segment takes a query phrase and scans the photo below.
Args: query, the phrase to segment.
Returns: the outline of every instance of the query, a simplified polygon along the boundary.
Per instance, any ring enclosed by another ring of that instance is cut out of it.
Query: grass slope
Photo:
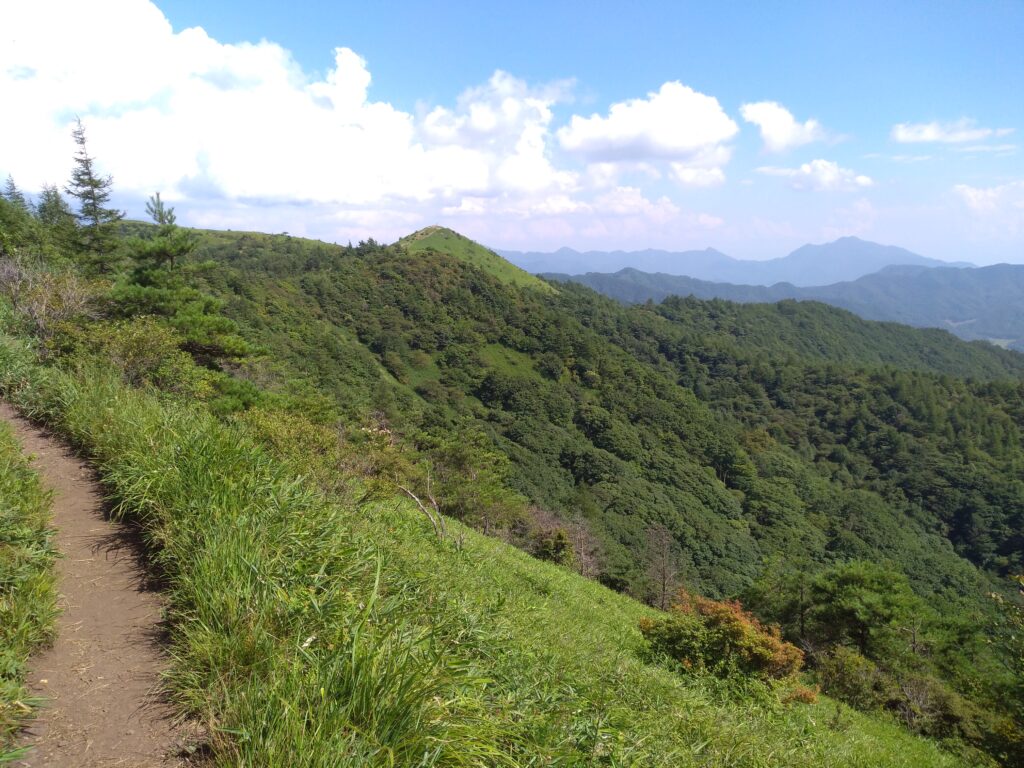
[[[810,706],[783,706],[770,691],[733,687],[703,676],[682,676],[642,661],[637,621],[650,610],[585,579],[452,524],[460,544],[435,540],[421,516],[404,500],[370,496],[350,472],[339,495],[316,491],[314,479],[342,474],[326,443],[314,451],[294,420],[261,423],[257,415],[226,426],[199,409],[126,388],[108,365],[69,373],[38,366],[22,345],[8,338],[0,346],[0,390],[24,410],[51,423],[91,455],[124,515],[140,523],[168,579],[174,664],[170,679],[179,707],[211,725],[215,766],[368,766],[670,765],[675,766],[953,766],[958,762],[933,744],[826,700]]]
[[[23,685],[26,662],[31,652],[49,640],[57,610],[53,562],[56,555],[51,543],[52,530],[49,526],[51,505],[49,493],[42,488],[39,477],[30,467],[9,427],[0,421],[0,764],[16,759],[21,751],[11,749],[14,734],[31,711],[31,702]]]
[[[399,240],[399,244],[412,254],[432,250],[459,258],[493,276],[505,283],[551,293],[556,291],[550,284],[515,266],[497,254],[481,245],[449,229],[437,226],[431,226],[420,230]]]

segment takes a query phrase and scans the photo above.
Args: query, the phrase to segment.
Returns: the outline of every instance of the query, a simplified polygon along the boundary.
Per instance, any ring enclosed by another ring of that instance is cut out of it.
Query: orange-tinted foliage
[[[642,620],[640,628],[655,652],[666,654],[687,668],[700,667],[722,674],[736,671],[768,678],[784,678],[799,671],[803,663],[803,653],[796,647],[782,640],[778,627],[764,625],[734,601],[716,601],[680,590],[677,601],[662,620]]]

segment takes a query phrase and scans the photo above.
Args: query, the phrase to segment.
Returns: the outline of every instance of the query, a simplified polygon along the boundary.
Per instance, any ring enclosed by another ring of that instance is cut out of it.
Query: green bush
[[[96,322],[85,325],[64,323],[47,346],[51,353],[66,358],[99,358],[108,360],[120,371],[126,383],[133,387],[150,385],[158,389],[191,398],[206,400],[213,392],[210,372],[195,365],[191,356],[181,349],[183,338],[159,318],[144,316],[127,320]]]
[[[820,655],[816,660],[816,670],[823,692],[862,710],[874,709],[885,703],[891,696],[892,681],[876,664],[853,649],[845,646],[836,646],[827,653]]]

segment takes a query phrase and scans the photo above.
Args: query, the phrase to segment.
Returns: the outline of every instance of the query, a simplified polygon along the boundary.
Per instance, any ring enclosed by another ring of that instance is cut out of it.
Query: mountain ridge
[[[578,282],[625,303],[641,303],[648,300],[661,301],[671,295],[692,296],[702,299],[722,299],[744,303],[771,303],[784,300],[819,301],[850,311],[868,320],[896,322],[920,328],[942,328],[968,341],[983,340],[1024,352],[1024,320],[1017,308],[1024,304],[1024,265],[1000,264],[984,267],[961,268],[894,265],[854,280],[819,286],[800,286],[784,282],[766,286],[723,283],[626,268],[615,273],[591,273],[579,275],[546,274],[550,280]]]
[[[785,256],[762,261],[737,259],[713,248],[676,252],[656,249],[579,252],[565,247],[551,253],[518,251],[495,249],[496,253],[523,269],[535,273],[582,274],[588,272],[612,272],[631,267],[642,271],[689,277],[712,282],[770,286],[780,282],[788,282],[801,287],[823,285],[856,279],[888,266],[903,265],[934,267],[974,267],[969,262],[947,262],[923,256],[897,246],[879,244],[849,235],[828,243],[803,245]]]

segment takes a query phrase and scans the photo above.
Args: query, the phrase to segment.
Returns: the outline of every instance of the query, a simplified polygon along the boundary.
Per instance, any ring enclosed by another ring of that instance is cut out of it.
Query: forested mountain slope
[[[904,568],[915,572],[918,588],[969,592],[976,566],[994,573],[1018,565],[1024,494],[1020,480],[1020,357],[956,342],[952,337],[866,323],[821,306],[785,305],[771,309],[681,300],[656,308],[624,308],[581,288],[555,294],[510,288],[446,254],[370,246],[347,250],[280,237],[217,234],[201,248],[224,266],[208,279],[229,301],[228,312],[255,332],[284,380],[303,375],[311,385],[336,394],[337,405],[354,413],[376,408],[401,423],[441,429],[472,423],[511,461],[513,485],[537,505],[586,522],[598,532],[606,556],[601,571],[607,583],[642,591],[644,529],[655,522],[669,526],[701,585],[713,594],[734,593],[750,582],[773,553],[809,555],[820,562],[885,549]],[[877,519],[869,530],[851,534],[848,508],[853,490]]]
[[[898,322],[914,326],[945,329],[966,340],[983,340],[1024,351],[1024,265],[1001,264],[983,268],[917,267],[909,266],[889,267],[853,281],[813,287],[800,287],[786,282],[767,286],[710,282],[665,274],[651,274],[628,268],[613,274],[591,273],[579,275],[550,274],[550,279],[580,283],[618,300],[631,303],[662,300],[670,295],[689,296],[704,299],[718,298],[745,303],[772,302],[789,299],[820,301],[849,310],[866,319]]]

